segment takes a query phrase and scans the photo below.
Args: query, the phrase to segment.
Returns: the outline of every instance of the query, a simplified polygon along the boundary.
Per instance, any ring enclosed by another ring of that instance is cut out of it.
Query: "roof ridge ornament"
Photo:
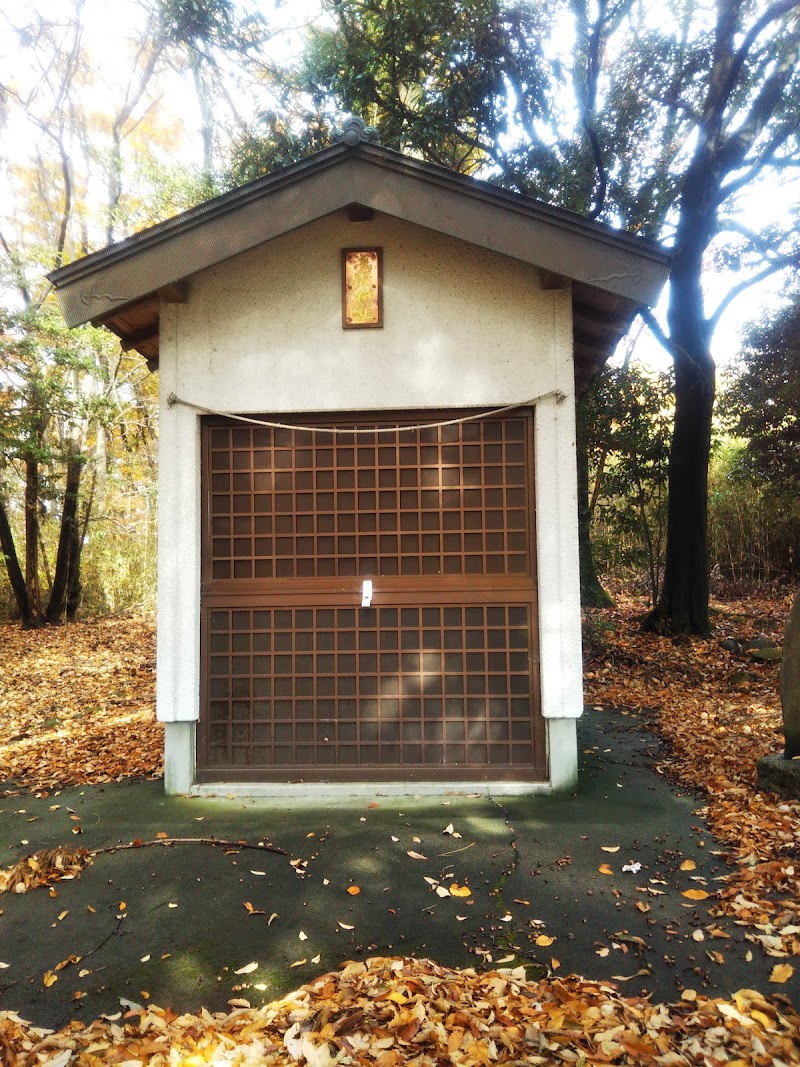
[[[367,125],[363,119],[357,116],[349,115],[344,118],[340,125],[335,126],[332,132],[332,143],[343,143],[349,146],[354,146],[362,142],[380,144],[377,128]]]

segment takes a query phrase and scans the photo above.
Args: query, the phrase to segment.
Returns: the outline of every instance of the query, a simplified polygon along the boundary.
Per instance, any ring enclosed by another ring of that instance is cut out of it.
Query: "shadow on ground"
[[[260,1004],[349,959],[378,954],[424,954],[451,966],[530,965],[532,975],[578,973],[592,979],[624,978],[623,990],[673,1001],[684,986],[724,995],[744,986],[768,992],[772,961],[746,940],[742,928],[708,914],[713,898],[694,902],[682,895],[689,888],[712,892],[727,869],[699,815],[700,798],[678,793],[650,768],[659,744],[632,715],[588,712],[580,723],[582,765],[579,792],[573,797],[488,798],[458,795],[430,799],[381,797],[313,806],[254,800],[165,798],[158,781],[72,789],[46,798],[12,797],[0,802],[0,863],[5,866],[36,850],[63,845],[99,848],[165,833],[168,837],[275,843],[289,855],[228,845],[188,844],[160,845],[100,855],[79,879],[0,898],[0,1009],[13,1009],[39,1025],[53,1026],[120,1010],[120,997],[138,1004],[148,999],[179,1012],[204,1007],[224,1011],[232,999]],[[470,897],[437,895],[434,883],[470,887]],[[58,977],[49,987],[43,980],[48,971]],[[780,989],[796,1000],[797,989]],[[452,823],[457,836],[442,832]],[[680,870],[689,858],[695,869]]]

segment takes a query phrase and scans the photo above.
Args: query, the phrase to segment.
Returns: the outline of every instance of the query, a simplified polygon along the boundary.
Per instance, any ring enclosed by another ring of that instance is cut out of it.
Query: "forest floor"
[[[715,602],[713,638],[676,640],[637,633],[636,620],[644,605],[622,597],[615,608],[591,612],[584,625],[586,698],[596,718],[626,716],[634,732],[648,729],[666,742],[656,747],[657,772],[676,787],[702,791],[699,812],[732,871],[713,887],[698,876],[685,904],[708,904],[711,925],[692,934],[698,942],[715,937],[713,920],[743,929],[752,951],[769,959],[768,988],[743,990],[726,999],[687,987],[674,1004],[630,995],[618,983],[556,976],[557,959],[548,976],[526,981],[524,970],[453,969],[417,959],[371,958],[325,974],[290,995],[256,1010],[245,1000],[229,1002],[230,1013],[177,1014],[153,1005],[130,1003],[125,1014],[59,1028],[54,1035],[23,1022],[12,1012],[0,1012],[0,1059],[11,1067],[41,1065],[87,1067],[100,1063],[307,1063],[312,1067],[351,1062],[384,1067],[448,1060],[465,1065],[513,1061],[522,1055],[529,1062],[778,1064],[800,1062],[800,1020],[787,994],[797,1003],[796,962],[800,954],[800,803],[756,792],[755,759],[782,748],[776,662],[754,663],[746,650],[721,648],[722,639],[768,638],[780,645],[790,601],[784,598]],[[107,619],[31,634],[0,626],[0,795],[34,794],[39,802],[52,801],[63,788],[160,777],[162,733],[153,716],[154,656],[152,623],[142,619]],[[81,855],[76,838],[31,864],[24,858],[0,875],[0,889],[21,892],[40,884],[54,896],[59,878],[79,876],[91,856]],[[68,957],[43,979],[45,987],[58,980],[58,969],[80,961]],[[689,879],[697,865],[688,857],[679,866]],[[549,931],[535,930],[537,945],[550,945]],[[568,880],[570,856],[555,864]],[[634,904],[639,912],[650,911],[647,895]],[[723,955],[713,947],[705,955],[718,964]]]

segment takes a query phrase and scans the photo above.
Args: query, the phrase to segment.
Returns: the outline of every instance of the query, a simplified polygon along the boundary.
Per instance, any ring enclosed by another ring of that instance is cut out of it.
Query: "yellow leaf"
[[[620,850],[620,846],[601,846],[601,850],[607,853],[615,853]]]
[[[775,965],[770,975],[770,982],[781,984],[785,983],[794,973],[794,967],[790,964],[785,963]]]
[[[454,883],[448,887],[451,896],[464,898],[471,896],[471,891],[468,886],[464,886]]]
[[[680,871],[691,871],[696,869],[696,862],[690,859],[686,859],[680,866]]]
[[[48,988],[55,984],[58,980],[58,976],[49,970],[44,973],[43,982],[44,986]]]
[[[690,899],[700,901],[708,898],[710,894],[704,890],[698,889],[691,889],[683,891],[682,895]]]
[[[352,885],[347,887],[347,893],[352,896],[360,895],[360,888],[356,885]]]
[[[598,869],[599,873],[606,875],[611,875],[614,873],[608,863],[602,863]]]
[[[167,834],[167,833],[163,831],[159,831],[156,835],[157,840],[158,839],[166,839],[168,835]]]
[[[338,921],[338,926],[345,930],[353,930],[355,926],[346,924],[340,921]]]
[[[544,934],[540,934],[535,940],[536,945],[542,947],[547,947],[554,943],[556,938],[548,936]]]
[[[427,857],[419,853],[412,850],[408,850],[407,855],[411,858],[417,860],[426,860]]]
[[[258,962],[252,962],[238,969],[234,970],[234,974],[238,975],[251,973],[258,969]]]
[[[307,963],[307,959],[302,959],[294,962],[290,964],[290,969],[305,965]]]
[[[553,971],[557,970],[561,965],[559,960],[554,957],[550,959],[550,966]]]

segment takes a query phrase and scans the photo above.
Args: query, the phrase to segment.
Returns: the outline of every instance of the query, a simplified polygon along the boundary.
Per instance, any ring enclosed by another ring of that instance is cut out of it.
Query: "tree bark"
[[[29,456],[25,462],[25,581],[28,604],[28,619],[22,623],[27,627],[34,627],[42,625],[42,619],[38,567],[39,523],[38,515],[40,478],[38,459]]]
[[[665,569],[661,592],[655,608],[643,619],[642,629],[663,633],[709,635],[707,527],[708,471],[715,386],[715,365],[710,352],[709,326],[705,316],[701,283],[703,253],[717,224],[711,195],[716,181],[710,161],[701,157],[688,173],[682,189],[680,218],[676,234],[676,250],[671,271],[668,320],[675,373],[675,412],[668,471],[669,488]]]
[[[70,568],[75,530],[78,520],[78,500],[83,462],[79,454],[73,452],[67,460],[65,489],[54,578],[45,618],[47,624],[56,624],[60,622],[65,611],[70,583]]]
[[[15,599],[20,619],[25,628],[31,628],[33,624],[30,609],[27,586],[21,569],[5,504],[0,496],[0,550],[3,556],[9,580]]]

